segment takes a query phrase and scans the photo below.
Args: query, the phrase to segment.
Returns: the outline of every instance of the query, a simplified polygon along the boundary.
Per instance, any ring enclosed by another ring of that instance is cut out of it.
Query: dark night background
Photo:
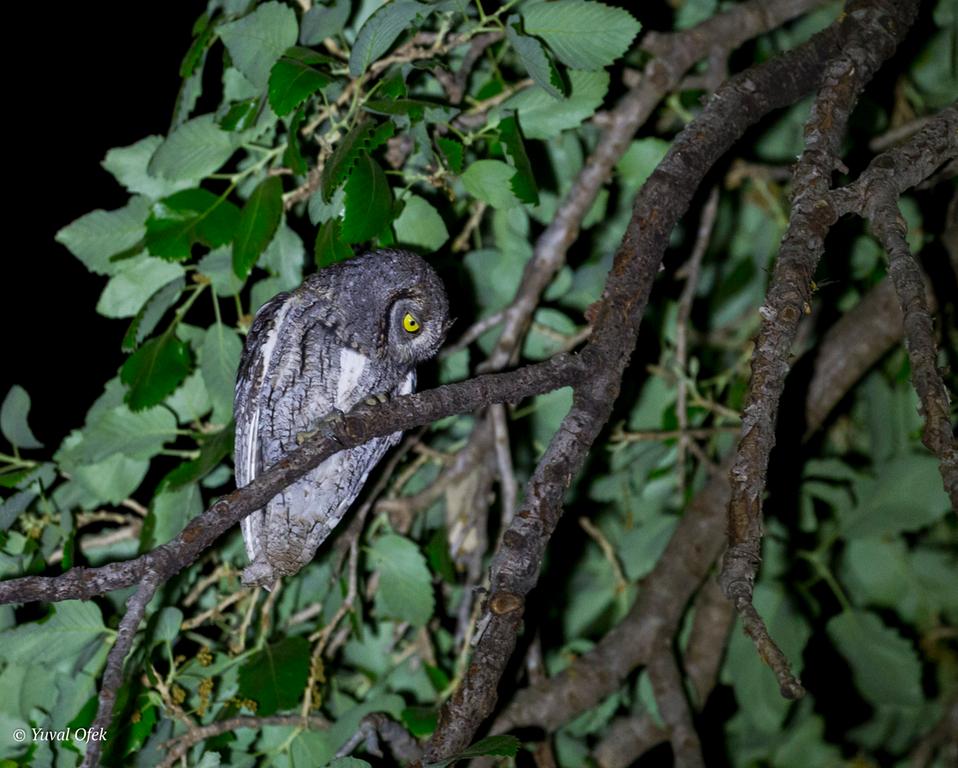
[[[7,96],[8,207],[7,228],[10,233],[0,309],[4,331],[3,364],[0,368],[0,399],[15,382],[25,387],[33,400],[30,421],[37,438],[53,450],[70,429],[81,425],[86,410],[123,361],[120,344],[127,323],[96,315],[95,302],[107,279],[90,273],[53,237],[61,227],[95,208],[111,209],[123,206],[129,196],[99,164],[108,149],[133,143],[148,134],[166,134],[179,83],[178,64],[190,44],[192,23],[206,5],[195,1],[150,6],[113,0],[99,3],[16,4],[7,27],[20,46],[6,46]]]

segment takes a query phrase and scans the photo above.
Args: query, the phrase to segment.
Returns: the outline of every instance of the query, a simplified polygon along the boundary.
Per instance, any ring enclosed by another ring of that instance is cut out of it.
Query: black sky
[[[191,1],[149,5],[111,0],[94,3],[14,4],[9,10],[5,69],[8,73],[5,115],[5,154],[9,159],[6,183],[8,240],[0,306],[3,334],[0,399],[14,382],[26,387],[33,400],[31,422],[37,437],[52,449],[72,427],[80,426],[86,409],[123,360],[120,344],[126,323],[97,316],[94,304],[107,278],[90,274],[53,236],[62,226],[95,208],[111,209],[125,205],[128,195],[99,164],[108,149],[133,143],[146,135],[166,133],[179,84],[177,68],[189,45],[192,22],[206,4]]]

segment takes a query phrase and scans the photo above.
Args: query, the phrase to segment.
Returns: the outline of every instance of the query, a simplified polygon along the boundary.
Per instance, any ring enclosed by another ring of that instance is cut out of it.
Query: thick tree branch
[[[727,639],[734,617],[734,608],[725,597],[715,579],[708,579],[699,591],[695,601],[695,615],[692,629],[683,659],[683,666],[693,695],[692,708],[700,712],[714,686],[725,650]],[[644,713],[616,718],[592,753],[601,768],[626,768],[652,748],[670,738],[666,730],[658,727],[649,714]],[[670,643],[658,651],[659,655],[672,653]],[[649,661],[650,676],[656,664],[656,657]]]
[[[384,741],[394,758],[402,764],[410,763],[420,759],[422,751],[418,742],[403,726],[381,713],[373,713],[364,717],[357,731],[337,753],[338,757],[350,755],[361,743],[367,753],[379,757],[383,757],[380,740]]]
[[[704,768],[704,762],[698,737],[694,727],[682,677],[669,643],[666,647],[660,649],[651,659],[648,670],[658,708],[669,733],[668,737],[674,754],[676,768]]]
[[[701,710],[715,685],[724,655],[728,634],[735,617],[733,606],[726,600],[716,578],[708,578],[695,598],[695,612],[692,629],[683,658],[683,666],[692,688],[694,709]]]
[[[817,35],[802,46],[738,76],[720,88],[701,115],[682,132],[636,198],[633,215],[620,246],[596,314],[592,336],[580,356],[588,375],[575,385],[572,408],[563,421],[527,485],[524,504],[503,536],[502,545],[492,560],[486,627],[459,688],[441,709],[438,726],[425,749],[424,758],[428,763],[450,756],[468,745],[479,726],[496,706],[498,682],[513,651],[526,596],[536,582],[545,548],[560,516],[563,495],[610,414],[620,386],[622,375],[635,345],[641,320],[672,229],[688,206],[704,175],[750,125],[772,110],[792,103],[816,84],[825,62],[835,54],[846,29],[842,23]]]
[[[920,269],[911,253],[906,240],[907,225],[899,212],[896,194],[875,190],[870,207],[870,225],[885,249],[890,262],[889,271],[897,293],[904,319],[905,344],[911,363],[913,384],[920,400],[920,409],[925,420],[922,442],[939,460],[939,469],[954,510],[958,512],[958,448],[950,419],[950,398],[937,366],[937,349],[931,316],[924,298],[924,286]]]
[[[956,155],[958,140],[958,106],[952,104],[925,122],[922,128],[906,142],[875,157],[864,172],[854,182],[832,192],[830,196],[834,209],[839,216],[853,212],[869,219],[871,212],[873,190],[880,193],[899,195],[923,181]]]
[[[334,453],[363,443],[374,437],[406,430],[453,414],[470,412],[495,402],[514,402],[571,384],[582,376],[579,361],[568,355],[561,355],[544,362],[505,373],[492,374],[395,399],[383,404],[358,406],[330,428],[329,434],[315,437],[246,486],[218,500],[204,513],[190,522],[182,532],[171,541],[136,559],[94,568],[77,567],[55,577],[29,576],[0,582],[0,604],[73,599],[85,599],[140,582],[149,571],[157,572],[161,583],[190,564],[221,535],[254,511],[261,508],[277,493]]]
[[[577,238],[581,223],[638,129],[647,119],[662,98],[679,86],[683,76],[692,65],[719,49],[726,54],[753,37],[775,28],[821,4],[823,0],[748,0],[685,31],[665,34],[650,33],[642,45],[655,56],[646,66],[639,82],[608,115],[596,149],[587,159],[558,208],[553,219],[536,240],[532,257],[526,265],[520,285],[512,302],[505,312],[503,327],[495,348],[480,370],[500,370],[513,361],[543,292],[564,264],[568,249]]]
[[[593,649],[579,657],[560,674],[520,691],[496,721],[493,732],[503,732],[515,727],[536,726],[552,731],[614,692],[635,668],[648,662],[654,652],[676,632],[688,601],[702,582],[724,545],[722,539],[723,517],[729,494],[727,476],[720,471],[698,492],[683,516],[653,571],[643,581],[637,599],[624,619],[597,643]]]
[[[686,605],[720,551],[725,509],[729,492],[727,473],[720,473],[697,494],[653,571],[643,580],[640,594],[625,620],[592,650],[575,660],[569,670],[520,691],[494,725],[495,733],[518,727],[541,727],[551,731],[591,708],[616,689],[634,669],[649,661],[655,646],[675,634]],[[829,335],[816,354],[815,371],[828,395],[822,399],[834,407],[886,351],[902,337],[901,316],[895,305],[892,286],[886,279],[834,326],[843,330]],[[717,638],[724,637],[731,617],[731,606],[720,593],[717,582],[708,581],[699,593],[693,629],[683,664],[697,694],[695,705],[701,707],[713,686],[721,654],[716,654]],[[617,719],[594,753],[603,768],[623,768],[649,749],[667,739],[667,733],[646,716]],[[865,355],[857,353],[862,327],[870,327],[886,314],[879,309],[890,299],[897,314],[897,334],[893,328],[882,350]],[[806,400],[806,424],[823,423],[830,411],[820,409],[818,400]],[[829,375],[838,359],[844,361],[834,378]],[[858,326],[857,334],[843,329]],[[824,381],[833,382],[827,390]],[[682,567],[691,562],[695,567]]]
[[[859,377],[861,371],[869,369],[891,349],[901,342],[903,333],[901,310],[891,280],[886,278],[873,288],[850,310],[837,321],[826,333],[816,352],[813,375],[807,390],[805,407],[806,419],[806,438],[823,426],[826,418]],[[926,297],[931,300],[931,293],[926,291]]]
[[[958,448],[950,418],[950,399],[937,365],[937,346],[920,270],[905,241],[906,226],[898,209],[897,200],[900,194],[932,174],[940,167],[958,156],[958,107],[952,105],[924,123],[923,127],[906,143],[876,157],[858,180],[835,194],[842,212],[854,211],[865,217],[889,256],[889,271],[904,318],[905,341],[912,367],[912,380],[919,397],[925,422],[922,441],[938,458],[940,471],[953,508],[958,511]]]
[[[840,54],[828,63],[825,78],[805,127],[806,145],[794,174],[793,210],[788,230],[784,237],[764,306],[760,310],[762,323],[752,359],[752,374],[744,407],[740,441],[730,475],[732,491],[728,514],[729,545],[721,577],[723,589],[743,619],[745,630],[756,645],[760,655],[777,676],[782,696],[798,699],[805,691],[790,670],[787,658],[775,644],[752,603],[753,586],[760,559],[762,532],[762,503],[769,457],[775,442],[775,426],[791,348],[810,293],[810,284],[824,247],[825,236],[837,217],[828,199],[833,171],[841,166],[839,158],[846,124],[861,91],[906,33],[917,11],[917,0],[896,3],[878,0],[849,4],[850,34]]]

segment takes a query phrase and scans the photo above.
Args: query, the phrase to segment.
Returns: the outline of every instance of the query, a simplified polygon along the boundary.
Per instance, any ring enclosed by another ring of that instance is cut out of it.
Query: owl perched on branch
[[[435,355],[449,327],[448,302],[442,282],[432,268],[418,255],[403,250],[377,250],[318,271],[291,292],[279,294],[261,307],[248,334],[236,384],[234,406],[236,428],[235,451],[236,485],[242,487],[297,447],[298,436],[317,429],[323,420],[347,411],[370,396],[407,394],[415,391],[415,365]],[[269,586],[280,576],[295,574],[309,562],[357,496],[372,469],[401,436],[396,433],[335,454],[272,499],[267,506],[242,520],[242,531],[251,563],[243,572],[243,584]]]

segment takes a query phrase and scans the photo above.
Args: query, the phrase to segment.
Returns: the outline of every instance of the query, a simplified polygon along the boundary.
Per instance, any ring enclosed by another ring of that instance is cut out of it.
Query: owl
[[[417,364],[435,355],[449,327],[448,302],[442,282],[432,268],[416,254],[400,250],[377,250],[320,270],[291,292],[281,293],[262,306],[254,320],[241,358],[234,400],[236,485],[240,488],[298,447],[298,440],[338,412],[345,412],[371,396],[409,394],[415,390]],[[242,575],[243,584],[269,586],[280,576],[295,574],[308,563],[354,501],[374,466],[402,435],[396,432],[331,456],[242,521],[242,531],[250,563]]]

